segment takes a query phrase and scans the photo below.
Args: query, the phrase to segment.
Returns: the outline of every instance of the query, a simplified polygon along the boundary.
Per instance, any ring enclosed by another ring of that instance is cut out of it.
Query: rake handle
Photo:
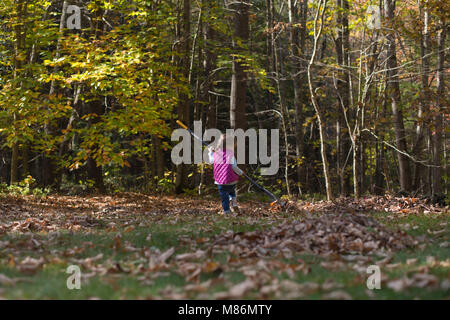
[[[182,121],[178,120],[176,120],[176,123],[181,127],[186,130],[195,138],[201,142],[204,146],[209,147],[207,143],[202,140],[201,138],[194,134],[194,132],[187,127]]]
[[[181,127],[184,129],[189,130],[190,132],[190,130],[182,121],[178,120],[176,120],[176,123]]]
[[[247,175],[244,173],[243,172],[243,176],[251,183],[266,194],[270,197],[276,202],[279,202],[279,199],[272,193],[262,186],[260,185]]]

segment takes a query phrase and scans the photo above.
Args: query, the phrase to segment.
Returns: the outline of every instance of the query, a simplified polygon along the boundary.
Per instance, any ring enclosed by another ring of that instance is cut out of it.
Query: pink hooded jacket
[[[222,185],[233,184],[237,183],[239,176],[243,172],[237,167],[236,160],[232,151],[228,150],[218,150],[215,152],[210,154],[210,159],[214,166],[214,177],[216,184]]]

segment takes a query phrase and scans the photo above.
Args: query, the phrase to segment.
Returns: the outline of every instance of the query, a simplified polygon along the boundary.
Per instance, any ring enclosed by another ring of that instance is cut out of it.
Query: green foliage
[[[18,184],[8,185],[4,183],[0,184],[0,195],[7,196],[5,195],[21,196],[25,196],[32,195],[38,197],[45,197],[51,192],[50,188],[40,188],[36,186],[36,181],[33,177],[29,176],[22,180]]]
[[[98,165],[110,165],[129,166],[127,159],[139,152],[141,156],[149,156],[148,151],[140,147],[150,144],[150,135],[168,136],[170,132],[168,121],[177,102],[177,93],[188,89],[172,60],[173,52],[170,31],[172,8],[166,3],[159,4],[156,11],[150,10],[148,1],[136,1],[132,4],[125,1],[93,1],[86,7],[94,17],[98,9],[105,9],[125,17],[126,23],[113,23],[112,29],[99,36],[92,33],[90,29],[84,29],[80,32],[69,32],[59,33],[59,24],[54,20],[48,20],[48,1],[28,1],[27,6],[28,13],[26,18],[20,16],[17,3],[7,0],[0,10],[0,16],[7,16],[5,27],[0,30],[0,55],[3,57],[0,72],[0,135],[2,146],[10,148],[14,145],[31,145],[34,152],[43,152],[48,156],[58,159],[59,165],[74,169],[84,167],[88,158],[93,158]],[[79,142],[75,147],[76,153],[59,157],[55,155],[62,141],[76,137]],[[24,45],[16,55],[14,48],[17,36],[12,27],[20,22],[24,26]],[[80,103],[91,105],[97,102],[101,104],[105,101],[105,112],[100,113],[80,111]],[[71,115],[76,117],[73,124],[62,130],[61,126]],[[76,106],[75,99],[65,93],[74,92],[81,88]],[[28,52],[35,50],[35,58],[31,61]],[[49,86],[55,87],[55,94],[49,95]],[[51,12],[58,17],[61,13]],[[57,43],[60,50],[54,50]]]
[[[157,180],[157,188],[159,192],[164,193],[169,193],[173,191],[173,173],[169,171],[165,173],[163,178]]]

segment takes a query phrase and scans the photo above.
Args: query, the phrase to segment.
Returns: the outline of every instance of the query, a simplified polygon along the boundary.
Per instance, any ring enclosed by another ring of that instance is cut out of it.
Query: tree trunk
[[[18,181],[18,165],[19,151],[19,147],[17,143],[14,143],[12,147],[11,164],[10,180],[10,184],[16,184]]]
[[[17,80],[17,78],[21,77],[21,68],[23,67],[24,63],[21,58],[21,56],[24,52],[26,44],[26,32],[27,32],[25,24],[28,7],[28,2],[24,0],[16,0],[17,8],[17,19],[16,24],[14,27],[15,44],[14,47],[14,79]],[[14,142],[12,146],[11,162],[10,175],[10,183],[13,184],[17,183],[19,179],[18,167],[19,157],[19,142]],[[13,115],[13,121],[16,122],[19,117],[15,112]],[[20,87],[22,87],[22,80],[20,83]],[[15,136],[19,134],[18,132],[15,132]]]
[[[388,45],[387,54],[387,64],[388,86],[394,119],[394,127],[396,143],[399,150],[406,153],[407,151],[407,144],[401,104],[401,97],[397,67],[395,32],[390,32],[387,36]],[[397,155],[399,166],[399,176],[400,186],[402,190],[407,192],[411,190],[411,176],[410,163],[408,157],[397,151]],[[389,22],[393,24],[395,8],[395,0],[384,0],[386,17]]]
[[[94,180],[94,187],[97,192],[101,193],[105,193],[105,188],[103,179],[103,175],[102,166],[97,163],[93,157],[89,157],[87,160],[87,171],[89,179]],[[99,117],[104,113],[104,109],[102,101],[99,99],[95,99],[88,103],[88,109],[90,114],[96,114],[96,116],[89,119],[88,123],[89,127],[94,125],[100,121]],[[99,39],[103,34],[104,30],[103,26],[104,26],[103,18],[104,12],[102,9],[98,8],[95,13],[95,17],[93,34],[95,35],[95,39]],[[97,146],[94,146],[94,150]]]
[[[421,85],[423,93],[420,100],[418,115],[418,121],[416,131],[416,140],[413,152],[412,153],[419,161],[421,157],[424,137],[424,123],[428,122],[428,117],[429,109],[428,105],[430,100],[429,87],[428,82],[430,67],[430,59],[428,55],[430,49],[429,28],[429,13],[427,8],[422,8],[419,0],[419,7],[421,15],[423,10],[423,19],[424,27],[421,36],[421,42],[420,46],[421,50]],[[421,187],[422,173],[423,165],[419,163],[415,163],[413,190],[417,190]]]
[[[162,149],[161,143],[161,139],[157,136],[155,135],[154,134],[152,138],[153,142],[154,154],[154,158],[153,160],[155,164],[155,171],[152,173],[154,174],[160,179],[164,178],[164,155]]]
[[[318,44],[322,34],[324,22],[324,17],[326,9],[327,0],[320,0],[318,8],[316,10],[314,21],[314,38],[313,51],[308,66],[307,72],[308,78],[308,82],[311,98],[311,100],[315,110],[318,122],[320,139],[321,150],[321,154],[325,183],[327,198],[329,201],[333,200],[333,196],[331,186],[331,182],[325,140],[325,136],[324,127],[325,125],[322,111],[318,103],[316,93],[313,87],[312,70],[317,54]],[[320,15],[320,26],[317,31],[317,23]]]
[[[301,75],[302,67],[304,67],[303,58],[304,58],[307,11],[307,0],[302,1],[300,9],[301,13],[300,30],[301,34],[299,43],[298,27],[293,25],[298,23],[297,8],[293,0],[288,0],[289,12],[290,34],[289,38],[290,48],[290,52],[292,63],[292,75],[294,91],[295,125],[296,150],[297,166],[297,182],[299,194],[302,194],[301,184],[304,179],[304,149],[305,151],[303,132],[303,110],[304,98],[306,95],[303,84],[305,79]]]
[[[103,179],[103,175],[102,166],[97,164],[96,160],[91,156],[87,160],[87,171],[89,179],[94,181],[94,187],[97,192],[101,193],[105,193],[105,188]],[[98,115],[95,117],[91,117],[87,124],[90,126],[92,126],[99,122],[99,117],[103,114],[104,110],[102,103],[98,100],[95,100],[89,103],[89,113]],[[94,150],[97,146],[94,146]]]
[[[350,110],[350,74],[347,68],[349,61],[350,42],[348,37],[350,36],[348,15],[349,9],[349,4],[347,0],[335,0],[340,9],[337,14],[337,21],[339,29],[336,41],[336,50],[338,63],[342,70],[340,73],[337,85],[342,105],[346,110]],[[340,190],[342,195],[347,196],[350,191],[350,178],[346,169],[346,163],[347,154],[350,149],[350,141],[348,129],[345,123],[345,120],[341,106],[338,106],[338,110],[342,110],[342,112],[338,112],[337,131],[338,140],[337,149],[337,160],[338,164],[337,169],[339,174],[340,184]],[[353,148],[353,153],[357,152],[357,148]],[[358,183],[356,179],[353,183]],[[353,159],[358,156],[355,154]]]
[[[445,42],[448,28],[445,21],[441,21],[441,29],[438,36],[438,63],[437,86],[437,95],[436,108],[437,106],[436,114],[434,118],[435,126],[435,132],[433,135],[433,150],[434,166],[432,171],[433,181],[433,194],[438,195],[442,193],[442,168],[441,164],[443,144],[442,142],[443,126],[442,124],[443,120],[443,114],[445,106],[445,54]]]
[[[374,191],[376,195],[381,195],[385,193],[385,180],[387,183],[387,175],[386,177],[383,175],[385,159],[385,146],[381,141],[377,140],[376,145],[377,152],[377,156],[375,172],[375,180]],[[384,90],[382,104],[382,108],[381,117],[383,120],[386,116],[386,112],[387,102],[388,98],[386,90]],[[378,131],[378,126],[376,126],[375,132],[377,136],[381,136]],[[377,118],[377,123],[379,120]]]
[[[188,81],[190,70],[190,60],[189,56],[190,52],[190,38],[191,34],[190,29],[190,21],[191,5],[190,0],[183,0],[183,9],[180,36],[180,41],[179,48],[181,55],[181,59],[180,63],[185,81]],[[190,113],[189,96],[183,91],[179,91],[178,114],[178,119],[187,125],[190,125]],[[183,192],[187,185],[187,165],[181,164],[177,166],[176,172],[175,191],[178,195]]]
[[[277,47],[277,42],[274,36],[274,32],[271,33],[272,46],[272,50],[274,54],[274,63],[275,65],[274,70],[275,76],[275,80],[277,87],[280,108],[280,112],[283,130],[284,135],[285,155],[285,160],[284,177],[286,185],[286,189],[288,196],[291,196],[291,192],[289,180],[289,147],[288,136],[290,131],[287,124],[290,124],[289,119],[289,115],[286,106],[284,90],[284,86],[282,85],[281,80],[280,74],[283,75],[283,63],[280,57],[280,51],[282,50],[281,43],[279,40],[280,46],[279,50]],[[271,7],[272,15],[274,12],[274,3],[272,0],[272,9]]]
[[[56,189],[59,190],[60,181],[61,181],[60,175],[62,175],[61,169],[59,171],[55,162],[52,158],[45,154],[43,154],[44,185],[52,185],[56,184]],[[61,41],[63,34],[64,30],[64,26],[67,19],[67,13],[68,1],[64,1],[63,3],[59,27],[59,33],[56,46],[55,55],[55,59],[59,59],[61,55]],[[56,129],[49,123],[44,124],[44,131],[46,135],[50,136],[54,133]],[[49,98],[52,99],[52,97],[56,92],[56,81],[52,79],[50,86],[49,94]],[[59,70],[59,66],[55,66],[52,72],[56,74]],[[48,107],[46,113],[51,113],[51,111]]]
[[[230,99],[230,125],[232,129],[241,129],[246,130],[247,125],[246,120],[247,75],[246,75],[244,63],[240,62],[241,57],[234,57],[232,64],[232,75]],[[231,7],[235,10],[234,17],[234,34],[233,45],[235,54],[242,54],[245,52],[249,37],[249,7],[250,3],[247,1],[242,1],[234,2]],[[237,42],[242,42],[242,45],[241,45]]]
[[[272,49],[273,49],[272,43],[273,25],[273,0],[266,0],[266,8],[267,6],[266,13],[267,17],[266,30],[266,53],[267,57],[266,70],[267,74],[271,76],[274,70],[274,58]],[[274,98],[272,92],[268,91],[267,96],[267,109],[273,109],[273,102]],[[274,81],[271,81],[272,86]]]
[[[67,13],[68,1],[64,1],[63,4],[59,28],[59,32],[56,49],[55,54],[55,59],[59,59],[61,54],[61,40],[63,35],[64,27],[66,21]],[[49,94],[50,96],[54,94],[55,92],[55,80],[52,80],[51,82]],[[58,66],[55,66],[53,70],[54,74],[58,72],[59,68]]]
[[[210,23],[205,23],[203,35],[204,37],[204,46],[203,77],[204,78],[203,83],[200,88],[201,90],[201,100],[207,103],[207,107],[206,112],[203,112],[202,120],[204,120],[205,129],[214,128],[216,127],[216,97],[209,92],[213,90],[214,76],[212,71],[216,68],[217,58],[214,52],[213,42],[215,38],[215,33]],[[205,185],[205,176],[204,163],[202,163],[200,173],[200,181],[198,189],[199,194],[201,194],[203,190],[203,186]],[[208,13],[210,13],[212,9],[210,0],[206,2]]]
[[[203,104],[200,102],[202,98],[201,85],[202,77],[203,73],[200,71],[203,63],[204,45],[202,46],[199,39],[203,36],[203,20],[202,22],[204,16],[203,12],[204,0],[202,0],[199,10],[196,28],[196,31],[193,35],[193,41],[191,50],[191,54],[189,72],[189,83],[195,90],[194,101],[194,106],[193,121],[202,121],[204,110]],[[197,61],[197,67],[194,66],[196,59]],[[197,60],[195,57],[198,48]],[[196,70],[195,77],[195,81],[194,78],[194,70]]]
[[[26,177],[30,174],[29,161],[29,146],[27,145],[23,145],[22,150],[22,176]]]
[[[216,128],[215,117],[215,96],[210,93],[213,89],[214,77],[212,73],[216,67],[217,63],[217,57],[214,51],[214,47],[213,42],[215,38],[215,31],[209,23],[205,27],[204,36],[204,40],[205,52],[203,65],[204,67],[204,81],[201,87],[202,95],[202,100],[206,102],[208,107],[205,116],[206,117],[205,128]],[[206,1],[208,5],[212,5],[209,1]]]

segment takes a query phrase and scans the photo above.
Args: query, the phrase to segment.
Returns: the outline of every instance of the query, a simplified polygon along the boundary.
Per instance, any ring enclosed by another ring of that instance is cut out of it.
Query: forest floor
[[[241,204],[242,212],[237,216],[219,216],[220,202],[215,198],[202,199],[189,197],[150,196],[135,194],[122,194],[113,196],[83,197],[60,196],[34,197],[0,197],[0,298],[15,299],[286,299],[450,299],[449,208],[438,208],[414,198],[370,197],[356,201],[352,199],[339,199],[334,202],[291,202],[287,210],[278,211],[264,203],[250,200]],[[81,289],[69,290],[67,267],[76,264],[81,270]],[[369,290],[366,284],[370,275],[367,268],[374,265],[380,267],[381,289]]]

